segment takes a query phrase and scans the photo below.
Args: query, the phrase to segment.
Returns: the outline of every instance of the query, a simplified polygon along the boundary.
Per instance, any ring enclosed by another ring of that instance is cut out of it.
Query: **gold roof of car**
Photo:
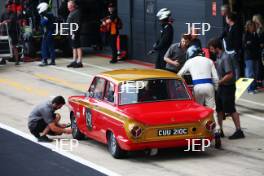
[[[181,79],[181,77],[174,73],[169,71],[157,69],[140,69],[134,68],[136,69],[122,69],[104,72],[99,75],[103,77],[109,78],[113,81],[118,82],[131,81],[136,80],[140,80],[157,78],[162,79],[160,78],[171,79]]]

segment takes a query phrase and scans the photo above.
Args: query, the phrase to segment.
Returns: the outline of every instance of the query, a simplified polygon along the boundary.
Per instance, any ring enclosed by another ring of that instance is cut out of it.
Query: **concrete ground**
[[[70,153],[110,170],[121,175],[131,176],[136,175],[152,176],[169,175],[192,176],[190,175],[239,176],[245,175],[260,176],[264,176],[264,109],[264,91],[254,95],[250,95],[246,93],[237,101],[237,108],[241,118],[241,123],[246,136],[245,139],[231,141],[226,138],[222,139],[223,149],[217,150],[212,147],[204,152],[184,152],[181,150],[171,149],[159,151],[158,155],[154,156],[145,155],[144,152],[137,152],[132,154],[126,159],[118,160],[111,157],[107,150],[106,146],[91,140],[80,141],[80,145]],[[112,65],[109,64],[109,60],[101,57],[93,56],[87,56],[84,60],[84,67],[79,69],[65,68],[71,60],[62,58],[57,59],[57,66],[37,67],[38,62],[30,63],[24,63],[19,66],[14,66],[12,62],[0,67],[0,123],[7,125],[25,133],[29,134],[27,127],[27,119],[28,115],[34,106],[44,100],[50,99],[55,96],[62,95],[66,98],[72,95],[76,95],[83,94],[88,88],[93,76],[101,72],[114,69],[125,68],[146,68],[146,66],[126,62],[122,62]],[[224,123],[224,130],[227,137],[234,132],[234,126],[232,121],[229,117]],[[64,122],[69,122],[69,112],[66,106],[60,110]],[[5,161],[0,156],[0,161],[1,165],[9,161]],[[60,138],[70,139],[71,135],[66,135]]]

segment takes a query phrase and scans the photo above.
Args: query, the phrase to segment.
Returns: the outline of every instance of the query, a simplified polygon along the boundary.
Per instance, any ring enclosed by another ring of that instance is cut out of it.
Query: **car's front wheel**
[[[111,155],[115,158],[119,159],[125,157],[126,152],[120,148],[120,147],[116,139],[115,135],[111,132],[110,131],[107,138],[108,148],[108,149]]]
[[[71,121],[72,135],[74,139],[81,140],[85,138],[83,137],[85,137],[83,133],[81,133],[78,127],[76,122],[76,118],[75,118],[73,113],[71,113],[71,118],[70,116]]]

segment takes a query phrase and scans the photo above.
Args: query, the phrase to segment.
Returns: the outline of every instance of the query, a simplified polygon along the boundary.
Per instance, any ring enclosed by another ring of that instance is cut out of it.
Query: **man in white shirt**
[[[178,73],[178,75],[182,75],[188,72],[190,73],[193,81],[194,89],[194,94],[196,102],[202,105],[204,105],[215,110],[216,107],[215,102],[215,90],[217,90],[218,86],[218,80],[219,80],[216,69],[213,62],[209,59],[199,55],[203,53],[202,52],[202,51],[198,51],[200,52],[197,52],[197,56],[193,58],[186,61],[184,65]],[[214,112],[214,118],[216,125],[216,132],[215,130],[216,138],[216,143],[215,147],[220,149],[221,144],[219,134],[220,127],[218,123],[216,112]]]

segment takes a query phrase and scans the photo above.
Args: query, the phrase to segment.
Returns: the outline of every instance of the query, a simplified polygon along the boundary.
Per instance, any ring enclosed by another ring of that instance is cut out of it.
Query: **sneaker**
[[[6,64],[6,60],[4,59],[3,58],[0,62],[0,65],[5,65]]]
[[[117,63],[117,60],[110,60],[110,63],[115,64],[113,63]]]
[[[56,65],[56,63],[55,62],[52,62],[48,63],[48,65]]]
[[[49,65],[45,62],[43,62],[38,65],[41,67]]]
[[[16,62],[15,64],[16,66],[21,64],[19,63],[21,62]]]
[[[243,138],[245,138],[243,131],[241,130],[242,129],[238,130],[231,136],[228,138],[231,140]]]
[[[66,66],[68,67],[74,67],[77,63],[78,62],[75,61],[71,62],[71,63]]]
[[[220,133],[220,137],[223,138],[225,137],[223,130],[221,128]]]
[[[83,67],[83,65],[80,61],[79,63],[75,63],[77,64],[72,67],[74,68],[79,68]]]
[[[38,142],[53,142],[53,140],[49,138],[45,135],[44,136],[40,136],[38,139]]]

